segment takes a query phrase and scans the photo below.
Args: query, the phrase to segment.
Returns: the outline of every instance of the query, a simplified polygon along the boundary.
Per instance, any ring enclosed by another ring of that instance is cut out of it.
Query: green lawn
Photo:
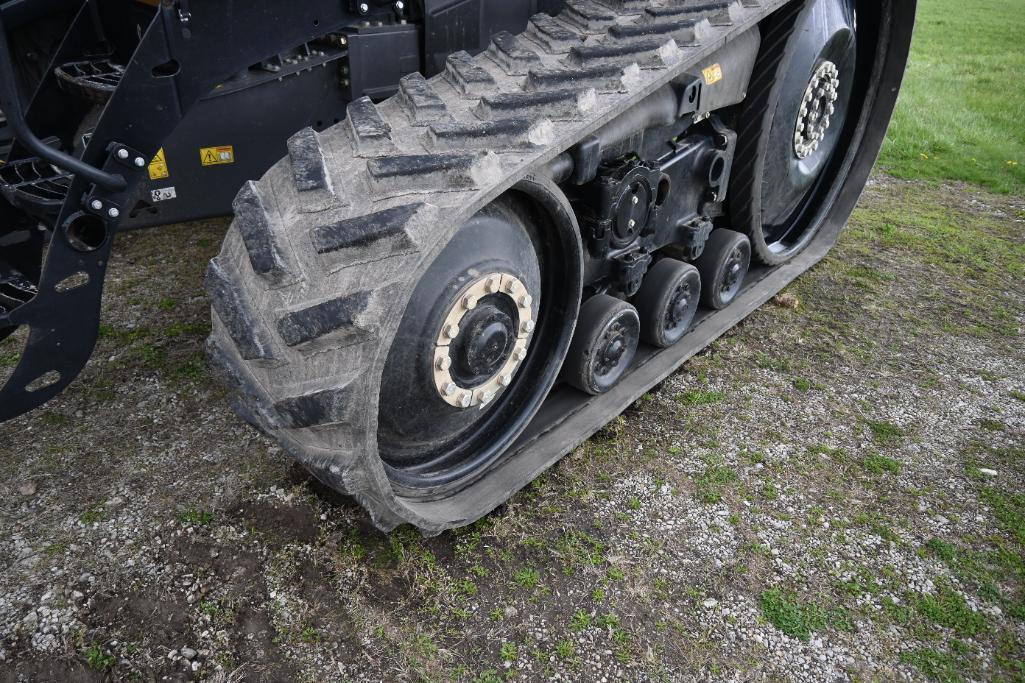
[[[902,178],[951,179],[978,183],[1000,193],[1025,193],[1025,10],[1024,0],[920,0],[914,48],[901,99],[880,163],[891,173]]]

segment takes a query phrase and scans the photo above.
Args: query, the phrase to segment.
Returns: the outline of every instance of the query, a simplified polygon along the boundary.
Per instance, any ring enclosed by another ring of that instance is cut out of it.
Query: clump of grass
[[[877,475],[888,474],[896,474],[900,472],[901,466],[897,460],[876,453],[866,456],[861,463],[863,469],[871,474]]]
[[[700,501],[707,504],[716,504],[722,500],[722,494],[725,487],[737,480],[738,476],[735,471],[725,465],[717,464],[710,464],[698,478],[696,483],[698,487],[697,496]]]
[[[811,633],[825,628],[830,625],[846,630],[853,630],[853,621],[847,612],[839,608],[828,610],[812,602],[805,602],[793,593],[776,588],[763,591],[760,597],[760,605],[763,616],[774,626],[783,633],[806,642],[810,640]]]
[[[518,657],[518,649],[515,643],[509,642],[505,642],[501,645],[500,652],[500,656],[504,662],[514,662]]]
[[[905,436],[905,431],[898,426],[890,422],[865,419],[865,423],[869,428],[874,438],[879,443],[884,444],[890,444],[899,440]]]
[[[526,588],[533,588],[537,586],[540,581],[540,575],[534,568],[527,568],[517,572],[514,576],[515,582],[520,586]]]
[[[943,586],[933,595],[925,594],[916,598],[913,603],[917,611],[923,618],[936,624],[951,629],[961,637],[972,637],[981,632],[986,626],[985,618],[980,614],[969,607],[962,595],[948,586]]]
[[[718,403],[726,399],[726,394],[720,391],[702,390],[690,390],[679,396],[677,400],[682,404],[690,406],[707,405]]]
[[[203,510],[191,508],[178,515],[178,520],[183,523],[200,526],[206,526],[213,522],[215,518],[213,511]]]
[[[900,656],[901,662],[915,667],[930,680],[940,681],[945,683],[963,680],[958,662],[958,658],[949,653],[929,648],[919,648],[913,650],[902,652]]]
[[[89,668],[99,672],[104,672],[110,669],[115,662],[114,656],[106,652],[100,646],[92,646],[86,652],[86,662]]]

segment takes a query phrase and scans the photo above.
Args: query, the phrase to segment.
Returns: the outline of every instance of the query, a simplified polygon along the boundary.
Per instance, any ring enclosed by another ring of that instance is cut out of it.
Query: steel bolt
[[[520,328],[522,333],[529,333],[533,331],[535,327],[535,323],[531,320],[526,320],[521,323]]]
[[[129,153],[127,149],[122,148],[117,151],[117,155],[119,159],[125,160],[129,158]]]
[[[521,296],[519,300],[519,305],[525,307],[531,306],[532,302],[532,297],[528,294],[524,294],[526,295]]]
[[[103,206],[102,202],[98,199],[94,199],[90,204],[91,208],[96,211],[102,210]]]
[[[360,13],[363,14],[367,14],[369,11],[369,5],[366,3],[360,3],[360,4],[358,8]]]
[[[506,286],[506,291],[511,294],[515,294],[519,288],[517,281],[511,279]]]
[[[465,408],[470,406],[472,402],[472,394],[469,392],[465,392],[460,398],[460,403],[461,407]]]
[[[397,0],[394,4],[394,9],[398,12],[402,12],[405,8],[405,3],[401,0]]]
[[[638,205],[640,201],[639,196],[638,198],[635,194],[632,198],[632,204],[634,205]]]
[[[467,310],[473,310],[477,305],[478,299],[475,295],[469,294],[464,297],[462,301],[462,306]]]
[[[436,366],[439,371],[444,371],[448,370],[451,366],[451,361],[450,357],[446,355],[446,356],[439,357],[436,363]]]
[[[487,280],[486,285],[486,290],[490,293],[496,293],[499,291],[500,283],[500,277],[492,277]]]
[[[513,353],[513,359],[518,362],[522,362],[526,357],[527,354],[525,349],[521,348],[517,348]]]
[[[134,162],[135,166],[141,168],[145,166],[146,164],[145,160],[141,157],[135,157]]]
[[[119,217],[120,213],[118,209],[112,206],[107,213],[110,218],[115,219]]]
[[[445,327],[444,332],[445,336],[450,339],[454,339],[458,336],[459,332],[459,326],[454,323],[450,323]]]
[[[628,227],[629,229],[633,229],[636,225],[636,221],[632,219],[628,221]]]
[[[512,379],[512,374],[505,374],[499,377],[499,382],[503,387],[507,387],[511,385]]]
[[[444,388],[445,395],[449,397],[454,396],[458,388],[456,384],[450,381]]]

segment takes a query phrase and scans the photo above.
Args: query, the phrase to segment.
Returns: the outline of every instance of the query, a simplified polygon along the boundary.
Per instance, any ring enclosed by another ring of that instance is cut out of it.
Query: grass
[[[851,630],[853,626],[849,614],[838,608],[828,610],[815,603],[801,600],[795,593],[776,588],[763,591],[760,597],[760,605],[763,617],[780,631],[789,636],[807,642],[814,631],[820,631],[830,626]]]
[[[980,184],[997,193],[1018,193],[1025,190],[1025,93],[1025,52],[1021,46],[1021,37],[1025,32],[1025,13],[1020,0],[976,0],[968,4],[959,0],[923,0],[919,5],[915,39],[899,105],[880,162],[892,174],[908,179],[959,180]]]

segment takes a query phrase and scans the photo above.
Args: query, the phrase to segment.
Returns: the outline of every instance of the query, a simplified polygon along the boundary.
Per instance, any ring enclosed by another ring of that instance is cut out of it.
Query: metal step
[[[124,73],[124,67],[106,58],[70,62],[56,68],[55,73],[62,87],[67,91],[99,104],[105,103],[116,89]]]
[[[37,158],[27,158],[0,165],[0,194],[13,205],[38,218],[52,222],[56,217],[66,197],[71,180],[72,174],[57,168],[47,162]]]

